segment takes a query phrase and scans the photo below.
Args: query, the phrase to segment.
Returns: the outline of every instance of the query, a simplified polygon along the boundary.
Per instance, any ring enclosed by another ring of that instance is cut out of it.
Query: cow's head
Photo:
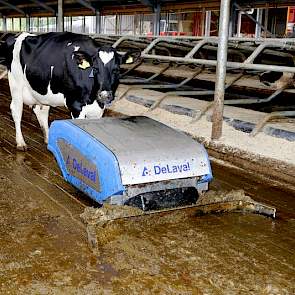
[[[0,64],[2,64],[4,65],[10,70],[12,60],[13,56],[13,49],[15,41],[15,34],[9,33],[4,33],[0,38]]]
[[[128,55],[127,53],[123,56],[117,53],[115,49],[111,47],[101,47],[93,59],[92,75],[94,80],[97,87],[97,101],[105,105],[109,105],[114,99],[115,93],[119,84],[120,70],[120,65],[126,62]]]
[[[103,108],[109,106],[115,97],[115,93],[117,89],[119,84],[120,72],[120,65],[127,63],[133,63],[136,57],[138,57],[138,52],[129,52],[122,55],[117,52],[116,49],[110,46],[105,46],[98,48],[96,53],[91,56],[84,52],[79,50],[74,52],[75,58],[77,62],[78,67],[82,70],[87,70],[89,79],[93,82],[93,87],[91,97]]]

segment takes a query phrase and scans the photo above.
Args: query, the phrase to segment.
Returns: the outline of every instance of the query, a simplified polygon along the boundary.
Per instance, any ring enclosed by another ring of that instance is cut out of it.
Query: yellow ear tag
[[[131,56],[129,56],[125,63],[128,64],[133,63],[133,57]]]
[[[84,69],[84,70],[89,67],[90,67],[90,66],[89,62],[84,59],[83,60],[81,64],[79,64],[79,68]]]

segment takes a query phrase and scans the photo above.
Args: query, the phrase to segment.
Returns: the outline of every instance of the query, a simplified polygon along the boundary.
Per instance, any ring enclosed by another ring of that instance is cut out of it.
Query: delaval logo
[[[96,172],[93,168],[93,171],[92,169],[85,166],[82,160],[79,162],[76,158],[72,158],[72,160],[69,154],[67,160],[66,164],[67,166],[69,165],[73,166],[71,168],[83,177],[85,177],[94,183],[96,183]]]
[[[151,174],[151,170],[146,167],[144,167],[142,174],[142,176],[150,176]]]
[[[76,178],[82,182],[96,191],[99,192],[100,190],[99,173],[95,162],[93,162],[87,158],[76,148],[65,140],[60,137],[57,142],[59,148],[65,165],[65,170],[67,177],[72,176]]]
[[[151,168],[153,169],[149,169],[145,166],[142,172],[142,176],[151,176],[152,174],[155,175],[168,174],[181,173],[186,172],[191,170],[189,162],[185,162],[185,163],[177,165],[168,165],[170,164],[162,165],[155,165]]]

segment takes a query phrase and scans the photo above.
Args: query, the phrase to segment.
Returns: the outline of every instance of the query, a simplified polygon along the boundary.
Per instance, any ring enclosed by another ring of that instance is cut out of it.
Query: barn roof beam
[[[154,1],[152,0],[140,0],[142,4],[153,8],[154,6]]]
[[[140,0],[141,3],[146,6],[151,8],[154,13],[156,9],[156,8],[158,5],[159,3],[160,5],[160,1],[154,0]]]
[[[2,0],[0,0],[0,3],[4,4],[5,6],[14,10],[15,10],[20,13],[24,15],[26,15],[25,11],[21,9],[16,6],[11,4],[6,1]]]
[[[160,4],[160,1],[154,0],[140,0],[140,2],[144,5],[149,7],[152,8],[153,12],[155,12],[155,11]]]
[[[76,0],[76,1],[85,7],[93,11],[94,12],[96,12],[95,6],[94,8],[88,1],[84,0]]]
[[[52,12],[54,14],[56,14],[56,11],[51,7],[45,3],[41,0],[30,0],[30,1],[35,3],[36,4],[40,6],[46,10]]]

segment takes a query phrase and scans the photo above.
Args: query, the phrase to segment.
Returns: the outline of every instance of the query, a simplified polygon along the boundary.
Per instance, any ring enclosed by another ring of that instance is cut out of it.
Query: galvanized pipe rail
[[[263,43],[254,49],[244,45],[240,46],[238,42],[236,45],[230,44],[237,49],[247,49],[254,52],[242,63],[232,62],[228,62],[227,66],[231,68],[240,69],[244,69],[260,71],[276,71],[280,72],[284,71],[289,72],[295,72],[295,67],[288,67],[272,65],[258,64],[253,64],[253,62],[258,55],[268,50],[267,54],[275,54],[274,50],[271,51],[265,48],[280,48],[295,49],[295,40],[285,39],[264,39]],[[206,48],[206,44],[218,44],[218,39],[213,37],[206,38],[202,40],[199,38],[193,38],[193,40],[200,40],[184,57],[179,57],[150,54],[148,53],[153,49],[158,49],[156,45],[162,41],[168,42],[181,46],[185,46],[187,50],[188,43],[183,44],[182,41],[175,39],[164,37],[154,39],[143,51],[141,56],[145,59],[156,60],[168,62],[171,61],[186,64],[195,64],[215,67],[218,61],[212,60],[194,59],[193,56],[202,48]],[[114,45],[116,47],[126,40],[133,42],[134,38],[125,36],[119,39]],[[246,38],[230,38],[230,41],[244,41],[248,42],[254,39]],[[278,55],[285,56],[291,55],[287,53],[278,53]],[[256,43],[263,40],[259,39]]]
[[[193,79],[207,67],[216,67],[218,60],[207,60],[204,58],[193,58],[197,53],[201,53],[200,49],[207,49],[212,51],[217,50],[218,41],[218,37],[173,36],[120,36],[98,35],[91,36],[101,42],[107,43],[118,49],[123,48],[123,52],[128,47],[141,49],[141,61],[137,64],[127,70],[124,75],[139,67],[145,61],[155,60],[169,64],[160,71],[144,79],[133,80],[129,79],[128,83],[146,83],[143,85],[131,86],[125,91],[125,95],[131,90],[135,88],[147,88],[154,89],[158,88],[177,89]],[[228,69],[232,69],[241,70],[236,79],[225,85],[225,89],[233,85],[235,82],[243,77],[244,70],[248,70],[260,72],[265,71],[270,71],[295,73],[295,67],[278,65],[271,65],[254,63],[255,59],[262,53],[284,57],[289,57],[293,55],[285,52],[277,52],[276,49],[283,49],[295,52],[295,39],[289,38],[285,39],[271,38],[250,38],[230,37],[228,41],[229,50],[234,49],[231,53],[236,54],[242,57],[243,62],[238,62],[228,61],[226,65]],[[156,84],[152,85],[148,84],[158,77],[170,68],[172,64],[195,65],[198,67],[197,71],[190,77],[177,84],[171,85]],[[277,90],[266,99],[254,99],[226,100],[224,104],[244,104],[266,102],[270,101],[284,91],[290,89],[285,85]],[[157,107],[164,99],[170,95],[193,95],[198,96],[214,94],[213,90],[206,90],[202,91],[198,90],[188,91],[169,91],[159,98],[159,101],[154,103],[151,109]],[[166,50],[170,53],[172,49],[176,49],[180,52],[183,52],[183,56],[171,56],[155,54],[159,50]],[[200,113],[193,121],[199,118],[200,115],[211,107],[211,103],[209,103],[207,108]],[[245,60],[243,57],[243,53],[239,50],[251,53]],[[124,82],[124,78],[121,82]]]
[[[280,47],[280,45],[276,43],[265,41],[265,43],[258,46],[256,50],[250,55],[246,61],[242,63],[240,62],[235,62],[227,61],[227,68],[238,69],[254,70],[263,71],[267,71],[286,72],[295,73],[295,67],[283,66],[272,65],[258,64],[254,64],[253,62],[264,49],[269,47],[274,48]],[[153,42],[142,52],[141,57],[145,59],[156,59],[162,61],[178,62],[190,64],[194,64],[208,66],[212,66],[216,67],[218,61],[214,60],[207,60],[183,57],[179,57],[158,55],[147,53],[154,47]]]
[[[250,136],[254,136],[258,134],[268,122],[276,118],[289,117],[295,117],[295,111],[280,111],[276,112],[273,112],[264,116],[264,117],[255,127],[250,134]]]
[[[152,38],[140,37],[141,42],[146,38],[150,43],[141,53],[142,60],[156,60],[162,62],[167,62],[187,64],[193,64],[204,67],[216,67],[218,61],[214,60],[207,60],[193,57],[202,49],[217,50],[218,38],[212,37],[204,38],[196,37],[179,36],[175,37],[164,37]],[[225,85],[225,89],[229,88],[237,81],[242,78],[244,74],[243,70],[250,70],[259,72],[266,71],[271,71],[295,73],[295,67],[278,65],[270,65],[254,63],[255,59],[263,53],[285,57],[292,57],[292,54],[284,52],[276,52],[277,48],[282,49],[295,50],[295,39],[280,39],[272,38],[268,39],[238,38],[229,38],[229,48],[238,50],[234,52],[242,57],[243,62],[236,62],[228,61],[226,67],[243,71],[229,83]],[[285,84],[266,99],[251,99],[229,100],[225,101],[224,104],[244,104],[269,102],[289,87]],[[159,106],[166,97],[173,95],[212,95],[214,92],[210,90],[205,91],[172,91],[164,94],[149,108],[152,110]],[[145,88],[150,89],[163,88],[167,89],[172,88],[178,88],[186,84],[192,78],[188,77],[179,84],[169,85],[158,84],[146,85],[138,85],[134,87],[129,87],[123,96],[131,90],[135,88]],[[183,57],[175,56],[167,56],[154,53],[164,46],[180,49],[184,48],[183,52],[186,52]],[[115,47],[119,47],[122,42],[138,42],[138,37],[135,41],[133,37],[125,36],[116,40]],[[164,72],[169,69],[169,65],[163,70],[146,79],[130,81],[136,83],[140,81],[146,83],[150,82]],[[212,107],[212,103],[209,102],[206,108],[194,117],[192,122],[198,120],[203,113]],[[250,51],[250,55],[245,59],[243,53],[239,54],[239,50]],[[283,112],[282,115],[291,114],[287,112]],[[190,43],[186,42],[190,39]],[[194,77],[198,75],[198,70],[197,73]]]
[[[176,57],[170,57],[172,58],[166,56],[152,55],[152,58],[168,61],[177,59],[179,61],[186,62],[184,61],[190,62],[194,60],[200,61],[200,59],[191,59],[200,49],[205,47],[208,42],[213,44],[217,42],[217,39],[207,38],[197,43],[193,48],[186,56],[182,58]],[[230,64],[239,65],[235,67],[239,69],[244,68],[252,69],[253,61],[267,48],[274,48],[278,47],[278,43],[268,42],[261,43],[243,63],[237,63],[229,62]],[[152,85],[137,85],[143,88],[155,89],[160,87],[166,89],[173,88],[177,88],[184,85],[184,84],[192,79],[186,79],[179,85],[158,85],[160,84]],[[148,52],[154,48],[157,44],[163,40],[166,42],[168,38],[163,37],[155,39],[143,52],[141,56],[150,58]],[[268,65],[254,64],[254,68],[267,66],[262,70],[273,70],[275,66],[278,71],[286,70],[286,67],[271,65],[269,69]],[[201,60],[200,64],[211,65],[215,65],[216,61],[212,60]],[[124,37],[117,41],[116,46],[121,42],[125,40],[129,40],[129,37]],[[148,82],[152,80],[151,78],[157,77],[159,75],[157,74],[153,76],[146,80],[142,80],[140,81]],[[180,44],[181,42],[173,39],[171,42],[174,44]],[[295,67],[288,67],[288,70],[295,72]],[[285,47],[285,42],[281,42],[283,47]],[[275,52],[268,52],[273,54]],[[242,47],[245,48],[245,46]]]
[[[200,36],[159,36],[135,35],[137,36],[129,35],[114,35],[98,34],[94,34],[90,37],[97,38],[112,38],[118,40],[122,39],[121,40],[116,46],[117,47],[123,41],[131,41],[135,39],[137,40],[141,40],[145,39],[150,41],[148,42],[151,43],[151,40],[155,40],[160,38],[166,40],[166,41],[173,40],[178,40],[183,41],[181,40],[192,41],[200,41],[204,39],[211,40],[217,40],[218,42],[218,37],[214,36],[208,36],[204,37]],[[294,38],[265,38],[259,37],[261,38],[241,37],[230,37],[228,38],[229,42],[249,42],[257,44],[260,43],[267,41],[274,42],[278,42],[287,44],[294,45],[295,41]]]

